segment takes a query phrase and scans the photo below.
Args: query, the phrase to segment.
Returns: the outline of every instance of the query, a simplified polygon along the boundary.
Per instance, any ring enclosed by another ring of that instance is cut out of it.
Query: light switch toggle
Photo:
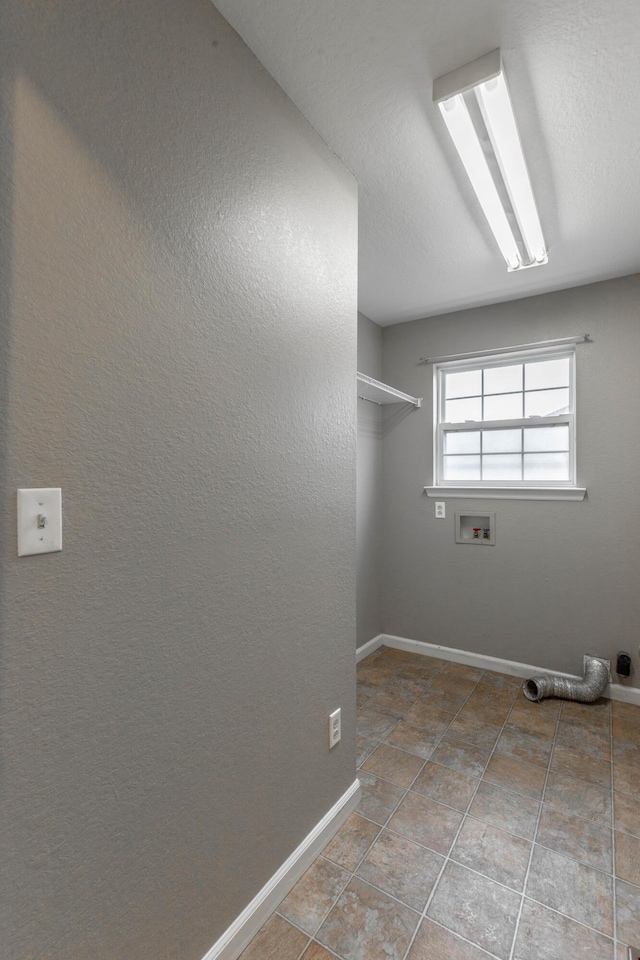
[[[26,556],[61,551],[62,544],[61,488],[37,488],[33,489],[18,489],[17,494],[18,556]]]

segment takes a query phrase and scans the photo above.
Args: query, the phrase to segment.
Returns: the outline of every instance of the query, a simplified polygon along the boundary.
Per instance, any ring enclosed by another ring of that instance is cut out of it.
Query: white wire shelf
[[[386,384],[360,373],[357,373],[358,391],[358,396],[363,399],[379,404],[409,403],[418,408],[421,406],[422,398],[413,397]]]

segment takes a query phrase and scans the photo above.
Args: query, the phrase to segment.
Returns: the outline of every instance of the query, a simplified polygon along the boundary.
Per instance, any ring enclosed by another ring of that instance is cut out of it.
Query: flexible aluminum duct
[[[593,702],[602,696],[609,680],[609,662],[595,657],[587,656],[585,660],[585,671],[583,679],[574,679],[562,677],[546,676],[535,677],[526,681],[524,685],[524,694],[530,701],[538,701],[551,696],[588,703]]]

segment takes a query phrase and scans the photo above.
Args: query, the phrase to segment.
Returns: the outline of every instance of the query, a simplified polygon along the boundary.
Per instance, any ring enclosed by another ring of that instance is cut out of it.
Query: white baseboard
[[[384,638],[384,634],[380,634],[356,649],[356,662],[360,662],[365,657],[371,654],[385,642]]]
[[[422,642],[387,634],[383,634],[357,649],[357,661],[383,644],[388,647],[433,657],[495,671],[518,677],[527,678],[543,674],[574,679],[582,679],[575,675],[547,669],[537,666],[430,643]],[[640,688],[628,687],[618,683],[608,683],[603,696],[611,699],[640,705]],[[372,644],[371,648],[361,655],[359,654]]]
[[[618,683],[610,683],[605,690],[604,696],[614,700],[640,705],[640,689],[635,687],[628,687]]]
[[[334,834],[358,804],[360,797],[360,784],[357,778],[347,790],[307,836],[206,954],[203,960],[236,960],[274,910],[308,868]]]

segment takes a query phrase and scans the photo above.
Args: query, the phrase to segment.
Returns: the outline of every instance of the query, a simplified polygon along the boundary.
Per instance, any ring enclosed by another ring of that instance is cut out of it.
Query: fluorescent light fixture
[[[433,100],[439,104],[442,115],[509,270],[513,271],[547,262],[546,247],[504,74],[499,49],[435,81],[433,87]]]

